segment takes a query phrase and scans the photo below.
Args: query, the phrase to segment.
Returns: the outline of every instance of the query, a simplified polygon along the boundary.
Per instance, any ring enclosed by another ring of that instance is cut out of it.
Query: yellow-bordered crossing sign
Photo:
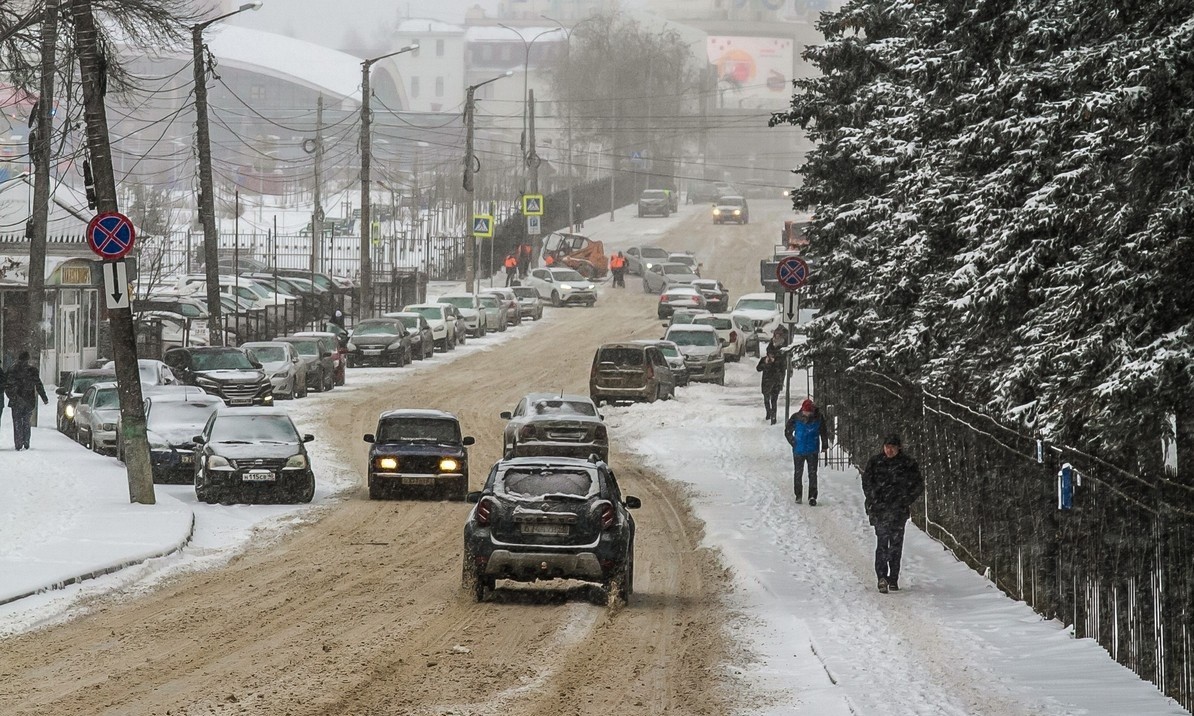
[[[472,220],[472,232],[474,237],[479,238],[492,238],[493,234],[493,216],[488,214],[474,214]]]
[[[524,216],[540,216],[544,215],[545,204],[543,195],[539,194],[528,194],[522,196],[522,212]]]

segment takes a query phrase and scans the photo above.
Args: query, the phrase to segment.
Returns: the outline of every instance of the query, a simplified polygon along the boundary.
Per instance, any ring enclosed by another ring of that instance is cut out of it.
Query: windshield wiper
[[[249,441],[243,440],[222,440],[218,441],[215,441],[219,444],[253,444]]]

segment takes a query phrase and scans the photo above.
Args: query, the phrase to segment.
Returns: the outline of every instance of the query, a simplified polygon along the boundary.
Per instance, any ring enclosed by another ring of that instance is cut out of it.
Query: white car
[[[160,360],[152,359],[138,359],[138,369],[141,383],[144,388],[153,388],[166,385],[177,385],[181,384],[169,366]],[[100,367],[105,370],[115,370],[115,361],[107,361]]]
[[[448,307],[444,304],[434,303],[414,304],[404,306],[402,313],[417,313],[425,318],[431,329],[436,347],[445,352],[454,349],[457,344],[455,326]],[[383,317],[396,317],[397,313],[391,314],[386,312]]]
[[[738,362],[745,352],[746,336],[738,331],[731,314],[713,314],[706,316],[698,316],[692,321],[692,325],[707,325],[713,327],[721,340],[724,357],[727,362]]]
[[[489,316],[475,294],[463,293],[450,293],[437,298],[435,302],[454,306],[458,310],[465,322],[470,336],[477,337],[483,336],[492,330],[497,330],[497,326],[490,323]]]
[[[580,304],[592,307],[597,299],[596,286],[575,270],[568,268],[536,268],[529,273],[524,284],[536,289],[541,299],[550,301],[554,307],[574,304]]]
[[[732,311],[733,315],[748,318],[755,329],[763,329],[779,321],[780,307],[772,293],[752,293],[741,296],[736,302]]]
[[[74,417],[74,439],[97,454],[116,449],[116,429],[120,411],[118,388],[116,382],[101,382],[91,385],[79,400]]]

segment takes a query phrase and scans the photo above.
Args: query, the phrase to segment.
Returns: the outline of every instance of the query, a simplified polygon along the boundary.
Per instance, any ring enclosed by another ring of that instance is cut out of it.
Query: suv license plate
[[[435,485],[435,479],[431,477],[402,477],[402,483],[407,485],[426,486]]]
[[[555,535],[565,535],[569,534],[570,529],[568,525],[548,524],[537,524],[525,523],[520,526],[520,531],[524,534]]]
[[[228,399],[228,405],[233,406],[244,406],[251,405],[252,401],[251,399]]]
[[[267,470],[249,470],[242,476],[242,480],[248,482],[270,482],[276,480],[276,474]]]

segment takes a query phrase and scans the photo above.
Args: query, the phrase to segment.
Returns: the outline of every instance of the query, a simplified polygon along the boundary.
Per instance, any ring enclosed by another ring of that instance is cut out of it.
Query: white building
[[[420,44],[419,50],[395,58],[405,85],[406,109],[413,112],[454,113],[462,110],[465,93],[465,31],[463,27],[434,20],[420,19],[403,19],[398,25],[394,36],[396,45]]]

